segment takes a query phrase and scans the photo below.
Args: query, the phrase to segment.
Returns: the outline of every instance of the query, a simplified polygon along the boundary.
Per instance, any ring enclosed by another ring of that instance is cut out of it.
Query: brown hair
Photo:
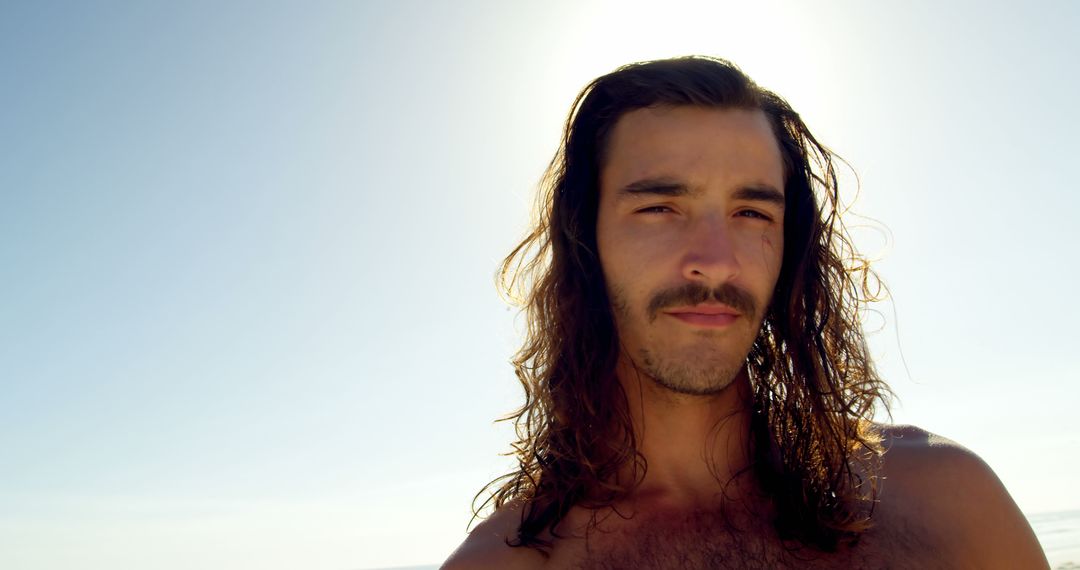
[[[552,532],[573,506],[602,507],[628,494],[634,487],[614,481],[619,468],[633,461],[639,482],[646,466],[636,447],[625,394],[613,371],[621,348],[596,250],[599,169],[610,133],[619,118],[630,110],[658,105],[685,105],[762,110],[769,119],[782,151],[785,178],[784,257],[776,288],[759,334],[747,357],[753,389],[752,471],[776,504],[775,526],[781,535],[824,550],[833,550],[842,538],[856,539],[868,526],[877,487],[863,480],[855,463],[869,463],[880,451],[880,439],[869,427],[877,400],[887,408],[889,392],[870,362],[859,320],[859,308],[876,299],[881,287],[865,259],[857,255],[839,218],[840,200],[832,153],[815,139],[800,118],[782,98],[758,86],[729,61],[696,56],[631,64],[593,81],[579,94],[566,123],[562,145],[541,181],[536,226],[503,262],[499,280],[509,296],[523,303],[528,323],[527,338],[512,363],[527,396],[523,407],[503,419],[514,421],[519,439],[512,445],[520,467],[488,484],[476,498],[493,489],[476,513],[493,500],[496,509],[513,500],[526,502],[514,546],[530,546],[544,552],[552,545],[540,537],[544,531]]]

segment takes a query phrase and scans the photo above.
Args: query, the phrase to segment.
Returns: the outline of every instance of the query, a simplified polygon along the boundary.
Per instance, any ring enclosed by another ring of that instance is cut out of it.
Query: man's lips
[[[689,324],[707,327],[723,327],[731,324],[739,317],[741,313],[729,306],[721,304],[703,304],[694,306],[674,307],[663,311],[679,320]]]
[[[672,314],[691,314],[714,315],[727,315],[738,316],[741,312],[727,305],[721,304],[698,304],[700,305],[677,307],[666,309],[663,311]]]

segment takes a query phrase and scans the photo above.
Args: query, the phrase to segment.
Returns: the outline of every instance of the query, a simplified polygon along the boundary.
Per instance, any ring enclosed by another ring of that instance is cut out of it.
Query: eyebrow
[[[646,195],[676,197],[700,193],[700,190],[691,190],[686,184],[670,178],[648,178],[627,184],[618,191],[618,197],[624,197]],[[732,197],[737,200],[771,202],[781,207],[785,206],[785,198],[783,193],[771,185],[762,183],[756,183],[741,186],[736,189]]]
[[[753,184],[740,187],[735,191],[733,197],[738,200],[771,202],[780,207],[785,207],[785,195],[780,191],[772,186],[767,184]]]

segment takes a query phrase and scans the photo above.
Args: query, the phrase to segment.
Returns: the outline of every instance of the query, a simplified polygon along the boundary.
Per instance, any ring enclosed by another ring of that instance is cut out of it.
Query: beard
[[[674,393],[686,395],[705,396],[718,394],[730,386],[744,366],[743,362],[734,362],[725,357],[706,359],[691,363],[681,360],[669,358],[662,352],[653,353],[648,349],[643,348],[639,351],[642,371],[659,385]]]
[[[633,365],[660,386],[674,393],[697,396],[716,395],[731,385],[745,366],[747,356],[756,339],[762,323],[757,303],[751,294],[729,283],[712,289],[693,283],[676,288],[659,291],[652,296],[644,310],[635,314],[622,291],[615,287],[611,292],[612,304],[621,342],[628,347]],[[711,300],[731,306],[742,314],[730,328],[723,330],[694,330],[690,342],[681,341],[674,335],[664,336],[664,332],[652,327],[664,308],[699,304]]]

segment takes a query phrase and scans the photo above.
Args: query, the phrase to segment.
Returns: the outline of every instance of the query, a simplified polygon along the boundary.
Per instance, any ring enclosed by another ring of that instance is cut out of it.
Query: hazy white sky
[[[855,211],[885,224],[890,236],[864,229],[856,235],[895,294],[870,338],[882,372],[900,396],[895,421],[920,425],[971,447],[992,465],[1026,513],[1079,507],[1080,436],[1074,420],[1080,379],[1068,360],[1075,349],[1078,194],[1074,175],[1080,90],[1074,71],[1080,10],[1075,3],[906,2],[890,4],[852,1],[823,3],[629,2],[191,2],[7,3],[0,10],[0,383],[0,567],[16,569],[217,568],[357,568],[438,562],[463,538],[472,497],[483,484],[508,468],[509,426],[490,422],[521,403],[508,361],[517,343],[514,315],[495,294],[493,272],[525,229],[534,186],[554,150],[569,103],[587,81],[629,61],[696,53],[726,57],[790,101],[818,137],[853,164],[863,188]]]

